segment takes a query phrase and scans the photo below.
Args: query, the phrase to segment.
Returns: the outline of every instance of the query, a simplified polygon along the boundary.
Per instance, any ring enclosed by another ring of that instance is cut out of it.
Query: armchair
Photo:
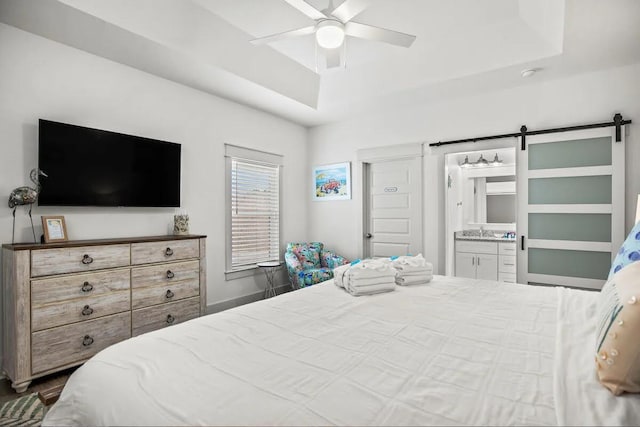
[[[348,262],[345,258],[325,249],[323,243],[319,242],[311,242],[309,243],[288,243],[285,254],[285,261],[290,281],[293,289],[297,289],[313,285],[333,278],[333,269]]]

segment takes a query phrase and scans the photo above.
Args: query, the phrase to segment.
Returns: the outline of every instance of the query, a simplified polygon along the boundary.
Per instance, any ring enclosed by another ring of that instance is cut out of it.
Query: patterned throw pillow
[[[596,362],[598,380],[615,395],[619,395],[625,392],[640,393],[640,324],[640,261],[639,253],[640,249],[640,224],[637,224],[624,243],[612,266],[611,276],[601,291],[598,308],[599,314],[599,321],[596,340]]]
[[[294,249],[294,252],[303,266],[303,269],[316,268],[320,268],[320,253],[318,249],[314,247],[298,247]]]
[[[640,222],[638,222],[632,230],[620,249],[613,263],[608,279],[612,278],[614,274],[621,270],[624,266],[640,260]]]

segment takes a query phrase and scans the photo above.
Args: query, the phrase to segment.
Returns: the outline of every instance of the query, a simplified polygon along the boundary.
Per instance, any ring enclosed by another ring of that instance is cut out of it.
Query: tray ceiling
[[[407,49],[349,37],[346,46],[346,67],[327,70],[318,67],[313,35],[255,47],[248,42],[254,38],[310,25],[314,22],[282,0],[90,0],[58,0],[46,2],[35,0],[4,0],[0,5],[0,21],[51,39],[166,78],[273,113],[309,126],[345,119],[349,116],[422,102],[434,102],[448,97],[515,86],[640,61],[640,2],[633,0],[614,0],[605,2],[592,0],[371,0],[367,9],[355,17],[355,21],[417,35],[412,48]],[[525,68],[543,68],[533,79],[521,79],[519,71]],[[317,9],[329,7],[329,0],[307,0]],[[342,1],[334,0],[333,7]]]

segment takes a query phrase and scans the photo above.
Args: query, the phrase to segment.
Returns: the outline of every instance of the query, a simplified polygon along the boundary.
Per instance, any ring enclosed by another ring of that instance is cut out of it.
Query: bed
[[[355,298],[328,282],[146,334],[109,347],[92,358],[71,376],[60,398],[46,416],[42,425],[603,425],[640,425],[640,396],[629,394],[616,397],[598,383],[594,371],[594,309],[598,294],[594,292],[437,276],[429,285],[398,287],[394,292]]]

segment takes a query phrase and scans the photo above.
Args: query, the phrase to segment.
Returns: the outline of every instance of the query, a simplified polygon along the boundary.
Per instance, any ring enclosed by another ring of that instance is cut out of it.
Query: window
[[[227,272],[234,272],[254,268],[257,262],[280,259],[280,167],[283,157],[267,153],[227,145],[227,219]]]

